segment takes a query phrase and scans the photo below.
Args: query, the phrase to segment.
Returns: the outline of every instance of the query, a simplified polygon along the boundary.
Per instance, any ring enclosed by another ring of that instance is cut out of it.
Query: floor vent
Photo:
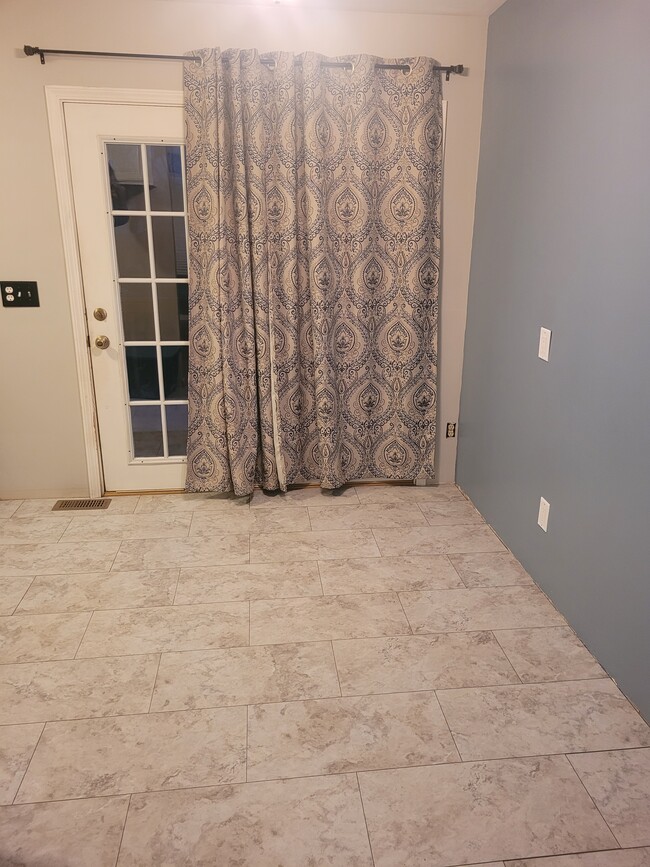
[[[110,498],[96,499],[70,499],[58,500],[53,507],[51,511],[70,510],[90,510],[107,509],[111,502]]]

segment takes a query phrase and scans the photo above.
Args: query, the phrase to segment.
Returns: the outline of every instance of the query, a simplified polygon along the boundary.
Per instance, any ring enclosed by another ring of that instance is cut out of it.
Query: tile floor
[[[0,864],[38,867],[120,867],[148,865],[398,867],[650,867],[650,730],[459,489],[359,486],[336,498],[308,488],[270,499],[256,493],[251,503],[211,496],[173,495],[114,498],[108,510],[91,514],[51,513],[52,501],[0,501]]]

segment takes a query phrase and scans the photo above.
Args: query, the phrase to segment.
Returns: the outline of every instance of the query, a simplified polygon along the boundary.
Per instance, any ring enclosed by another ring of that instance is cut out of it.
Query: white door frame
[[[90,356],[82,271],[76,224],[72,179],[69,158],[64,109],[65,103],[174,106],[183,106],[183,95],[181,91],[165,91],[137,89],[58,86],[45,86],[46,101],[68,288],[79,394],[81,403],[82,423],[90,497],[100,497],[104,492],[104,480],[95,404],[95,398]]]

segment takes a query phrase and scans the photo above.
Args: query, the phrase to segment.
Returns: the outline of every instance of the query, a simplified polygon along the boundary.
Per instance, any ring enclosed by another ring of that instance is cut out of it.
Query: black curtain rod
[[[45,54],[96,57],[109,57],[183,61],[192,60],[197,63],[202,64],[202,58],[195,55],[176,55],[89,51],[64,50],[43,48],[24,44],[24,53],[28,56],[39,55],[41,64],[45,64]],[[451,73],[461,75],[464,71],[464,66],[461,64],[449,66],[436,67],[447,75],[445,80],[449,81]],[[384,69],[397,69],[406,72],[410,72],[412,67],[408,64],[384,64],[378,63],[375,68]],[[322,64],[328,67],[354,69],[354,63],[345,61],[339,62],[333,61]],[[262,58],[261,62],[272,66],[275,62],[273,58]]]

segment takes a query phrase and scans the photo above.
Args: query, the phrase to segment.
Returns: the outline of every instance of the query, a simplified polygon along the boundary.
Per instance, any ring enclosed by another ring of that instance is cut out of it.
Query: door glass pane
[[[112,210],[145,210],[144,184],[141,151],[140,145],[108,143],[106,146],[109,171]],[[116,226],[127,221],[128,217],[116,217],[121,223],[116,222]]]
[[[147,159],[149,178],[151,209],[155,211],[184,211],[181,152],[180,146],[162,145],[149,145],[147,149]]]
[[[131,400],[156,400],[160,398],[159,391],[158,368],[155,346],[127,346],[125,350],[126,354],[127,370],[129,387],[129,395]]]
[[[127,217],[127,222],[114,227],[115,244],[118,269],[118,276],[122,278],[150,277],[150,268],[146,218],[142,216]]]
[[[185,456],[187,449],[188,404],[181,404],[179,405],[166,405],[166,413],[168,444],[169,456]]]
[[[134,457],[159,457],[164,455],[164,451],[161,418],[161,405],[153,406],[130,406],[133,438]]]
[[[153,241],[156,275],[160,278],[187,278],[187,270],[186,234],[184,217],[166,217],[156,216],[152,218]]]
[[[120,284],[120,294],[124,337],[125,341],[152,341],[156,340],[151,284]]]
[[[188,341],[188,284],[162,284],[157,285],[158,299],[158,307],[160,330],[160,339],[164,341],[175,340]]]
[[[188,346],[162,346],[162,358],[165,399],[178,400],[188,399]]]

